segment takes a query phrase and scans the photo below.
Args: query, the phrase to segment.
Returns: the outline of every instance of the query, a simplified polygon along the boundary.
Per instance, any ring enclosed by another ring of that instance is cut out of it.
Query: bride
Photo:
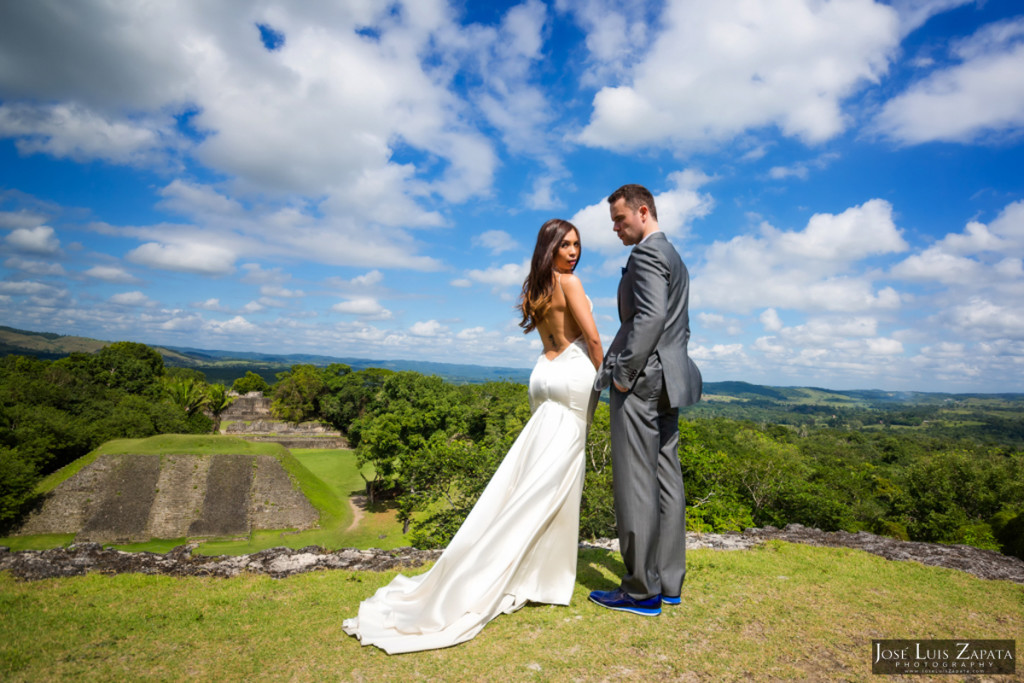
[[[399,575],[360,605],[357,617],[344,620],[343,631],[358,638],[363,645],[374,645],[392,654],[447,647],[472,639],[494,616],[519,610],[527,601],[568,605],[575,585],[580,502],[585,470],[584,450],[593,382],[603,354],[589,300],[574,270],[581,254],[579,231],[569,222],[552,218],[541,227],[519,305],[525,334],[537,329],[544,347],[531,374],[529,388],[531,417],[452,541],[429,572],[413,577]]]

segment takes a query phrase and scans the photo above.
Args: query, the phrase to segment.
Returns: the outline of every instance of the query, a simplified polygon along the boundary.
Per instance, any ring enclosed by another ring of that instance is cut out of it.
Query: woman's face
[[[557,246],[554,257],[553,265],[559,272],[572,272],[574,269],[579,259],[581,250],[579,237],[577,231],[574,229],[567,232]]]

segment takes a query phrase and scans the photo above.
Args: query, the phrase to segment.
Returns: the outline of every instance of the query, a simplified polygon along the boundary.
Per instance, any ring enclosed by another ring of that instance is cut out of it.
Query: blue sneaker
[[[591,601],[601,606],[614,610],[628,612],[643,616],[657,616],[661,614],[661,595],[656,595],[646,599],[636,599],[618,588],[611,591],[592,591],[588,597]]]
[[[681,605],[681,596],[676,596],[672,597],[663,595],[661,599],[664,604],[669,605]]]

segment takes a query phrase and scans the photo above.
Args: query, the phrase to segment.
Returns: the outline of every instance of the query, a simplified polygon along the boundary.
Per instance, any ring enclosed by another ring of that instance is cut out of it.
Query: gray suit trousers
[[[678,408],[670,408],[660,371],[648,366],[648,372],[630,393],[621,393],[613,387],[610,392],[613,486],[620,550],[627,570],[620,587],[634,598],[644,599],[656,595],[679,596],[686,572],[685,493],[678,453]]]

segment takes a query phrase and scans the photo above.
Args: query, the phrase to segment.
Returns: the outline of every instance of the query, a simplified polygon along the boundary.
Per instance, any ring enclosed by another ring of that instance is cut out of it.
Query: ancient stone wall
[[[18,534],[76,534],[76,541],[113,542],[135,542],[158,538],[242,536],[258,529],[308,529],[317,525],[318,514],[275,457],[268,456],[218,454],[214,455],[103,455],[56,488],[18,530]]]
[[[221,433],[228,434],[252,441],[269,441],[279,443],[288,448],[349,448],[348,442],[341,433],[333,429],[327,424],[319,422],[305,422],[296,424],[274,419],[270,411],[271,400],[263,396],[261,392],[250,392],[249,394],[235,397],[232,403],[221,415]]]

